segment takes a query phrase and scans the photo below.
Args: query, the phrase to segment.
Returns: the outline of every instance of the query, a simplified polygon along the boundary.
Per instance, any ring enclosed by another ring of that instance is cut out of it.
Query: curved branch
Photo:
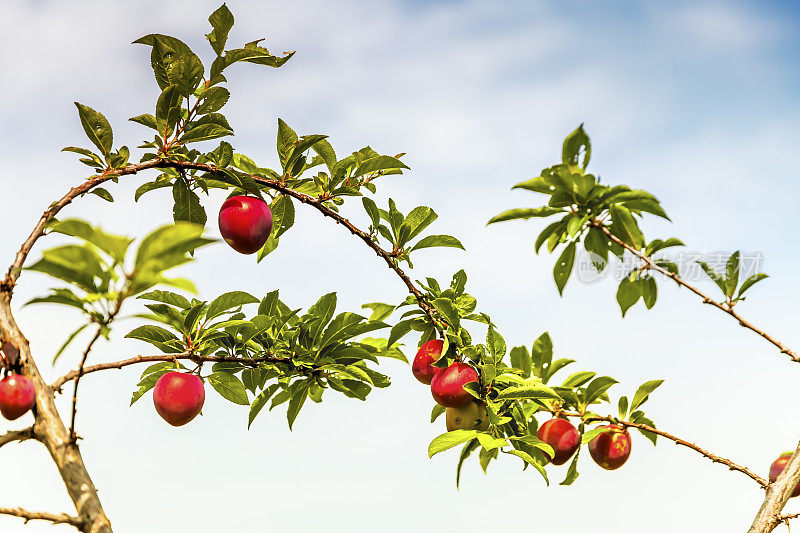
[[[23,265],[34,244],[44,233],[47,223],[54,218],[59,211],[72,202],[77,197],[87,193],[93,188],[109,180],[120,176],[134,174],[142,170],[155,167],[163,161],[157,158],[147,162],[127,166],[120,169],[109,169],[98,175],[91,177],[81,184],[72,188],[59,200],[50,205],[42,215],[29,236],[22,244],[4,279],[0,284],[0,292],[12,292],[21,271]]]
[[[766,332],[762,330],[743,318],[730,306],[715,300],[684,280],[676,274],[658,265],[653,259],[621,240],[610,232],[608,228],[599,221],[594,221],[589,224],[599,229],[611,240],[633,254],[645,263],[649,269],[656,271],[665,276],[673,280],[680,285],[686,288],[701,298],[704,304],[710,305],[726,313],[736,319],[740,325],[756,333],[779,349],[781,353],[788,355],[795,362],[800,362],[800,357],[792,350]]]
[[[22,441],[32,439],[37,439],[33,426],[22,430],[10,431],[0,436],[0,447],[15,441]]]
[[[249,366],[257,366],[264,362],[277,363],[286,363],[291,361],[291,359],[282,357],[268,356],[253,358],[245,358],[222,356],[202,356],[183,354],[173,355],[163,354],[148,356],[140,355],[128,359],[112,362],[104,363],[88,366],[83,369],[83,375],[99,371],[113,369],[120,369],[124,367],[136,364],[148,362],[164,362],[180,360],[191,360],[197,362],[221,362],[238,363]],[[78,378],[79,373],[78,370],[73,370],[59,378],[49,386],[54,391],[60,391],[61,387],[67,382]]]
[[[712,453],[693,443],[651,426],[644,424],[618,420],[609,416],[602,416],[592,415],[585,417],[579,413],[573,412],[560,412],[560,415],[583,418],[586,422],[599,421],[603,421],[608,422],[628,428],[634,428],[644,430],[656,434],[674,442],[676,445],[680,445],[691,449],[714,462],[722,464],[726,466],[731,470],[740,472],[749,477],[757,483],[764,489],[769,485],[768,481],[762,478],[753,472],[748,468],[739,465],[730,460]]]
[[[190,162],[167,160],[156,158],[143,163],[131,164],[119,169],[108,169],[101,174],[91,178],[82,184],[73,188],[57,202],[51,205],[43,214],[31,233],[18,252],[5,278],[0,284],[0,292],[12,292],[15,284],[24,263],[33,245],[44,232],[46,225],[55,215],[75,198],[88,192],[106,181],[122,176],[136,174],[143,170],[154,168],[172,168],[182,170],[199,170],[213,173],[222,171],[213,165]],[[425,297],[395,261],[391,254],[382,249],[367,233],[359,229],[343,216],[324,205],[323,200],[295,191],[278,180],[266,178],[251,174],[250,177],[261,184],[313,207],[325,216],[331,218],[343,226],[352,234],[358,237],[380,257],[384,260],[389,268],[394,271],[417,301],[419,306],[433,322],[446,327],[446,322],[436,316],[433,309],[426,301]]]
[[[23,519],[26,523],[32,520],[40,520],[52,522],[54,524],[66,524],[71,525],[81,530],[84,525],[83,521],[76,517],[71,516],[64,513],[53,513],[29,511],[21,508],[8,508],[0,507],[0,514],[18,517]]]

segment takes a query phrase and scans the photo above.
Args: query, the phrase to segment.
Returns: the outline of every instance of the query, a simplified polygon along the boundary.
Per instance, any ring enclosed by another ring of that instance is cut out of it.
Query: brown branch
[[[15,284],[24,263],[33,245],[44,232],[46,225],[55,215],[75,198],[88,192],[93,188],[111,179],[122,176],[136,174],[143,170],[154,168],[173,168],[181,170],[197,170],[214,173],[222,171],[213,165],[190,162],[167,160],[156,158],[143,163],[131,164],[119,169],[108,169],[101,174],[91,178],[79,186],[73,188],[57,202],[53,204],[45,211],[29,236],[19,250],[5,278],[0,284],[0,292],[12,292]],[[313,207],[325,216],[331,218],[343,226],[352,234],[358,237],[386,262],[387,266],[394,271],[417,301],[419,306],[433,322],[446,327],[446,322],[436,316],[433,309],[426,301],[425,297],[395,261],[391,254],[382,249],[367,233],[359,229],[343,216],[324,205],[324,201],[296,191],[277,180],[254,175],[249,176],[257,182],[281,193]]]
[[[611,233],[605,225],[598,221],[593,221],[589,224],[599,229],[611,240],[630,252],[644,262],[650,270],[654,270],[667,277],[694,293],[701,298],[704,304],[710,305],[726,313],[736,319],[741,326],[756,333],[779,349],[781,353],[788,355],[795,362],[800,362],[800,357],[792,350],[766,332],[762,330],[740,316],[732,306],[717,301],[684,280],[678,275],[660,266],[650,257],[626,243]]]
[[[10,431],[0,436],[0,447],[15,441],[22,441],[32,439],[37,439],[33,427],[29,427],[22,430]]]
[[[751,478],[763,488],[767,487],[769,483],[746,467],[741,466],[728,459],[719,456],[708,451],[693,443],[651,426],[644,424],[618,420],[612,417],[606,416],[592,415],[586,416],[576,412],[560,412],[559,414],[566,416],[583,418],[585,422],[603,421],[629,428],[635,428],[651,432],[672,441],[676,444],[689,448],[716,463],[722,464],[726,466],[731,470],[740,472]]]
[[[103,321],[99,323],[96,331],[83,353],[78,367],[74,385],[71,412],[70,437],[73,443],[77,441],[77,435],[75,431],[75,423],[77,408],[77,402],[78,388],[81,378],[84,373],[84,367],[90,351],[103,332],[104,328],[108,327],[118,314],[127,295],[127,289],[128,281],[126,277],[125,289],[121,291],[116,300],[113,307]]]
[[[128,359],[112,362],[98,364],[85,367],[83,371],[83,375],[99,371],[113,369],[120,369],[124,367],[136,364],[148,362],[162,362],[180,360],[191,360],[195,362],[221,362],[238,363],[249,366],[257,366],[264,362],[277,363],[286,363],[291,361],[290,358],[270,356],[266,356],[254,358],[244,358],[224,356],[203,356],[184,354],[169,355],[169,354],[147,356],[139,355]],[[64,384],[78,377],[78,370],[73,370],[59,378],[49,386],[54,391],[59,391]]]
[[[54,524],[66,524],[71,525],[79,529],[83,529],[84,523],[78,517],[74,517],[64,513],[53,513],[29,511],[21,508],[10,508],[0,507],[0,514],[8,515],[22,518],[26,523],[32,520],[40,520],[52,522]]]
[[[99,338],[103,330],[105,323],[99,324],[97,330],[84,351],[77,370],[73,391],[71,413],[71,420],[69,432],[72,442],[77,442],[77,435],[75,431],[75,423],[77,408],[77,399],[79,382],[84,372],[84,367],[89,354],[94,344]],[[120,309],[117,306],[117,311]]]

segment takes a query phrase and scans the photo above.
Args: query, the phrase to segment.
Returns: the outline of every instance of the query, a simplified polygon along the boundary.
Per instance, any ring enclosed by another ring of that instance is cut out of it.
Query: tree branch
[[[44,213],[20,249],[4,280],[0,284],[0,292],[12,292],[15,284],[24,263],[33,245],[44,232],[46,225],[58,212],[75,198],[88,192],[106,181],[122,176],[136,174],[143,170],[154,168],[173,168],[181,170],[197,170],[214,173],[222,171],[215,166],[191,162],[167,160],[156,158],[143,163],[132,164],[119,169],[108,169],[101,174],[94,176],[78,186],[74,187],[57,202],[51,205]],[[358,237],[378,255],[401,279],[410,293],[415,297],[419,306],[433,322],[446,327],[447,323],[437,316],[421,292],[395,261],[391,254],[382,249],[367,233],[359,229],[343,216],[324,205],[323,200],[295,191],[279,181],[255,175],[249,176],[257,182],[281,193],[313,207],[325,216],[331,218],[343,226],[352,234]]]
[[[676,445],[680,445],[691,449],[714,462],[722,464],[726,466],[731,470],[740,472],[751,478],[763,488],[765,488],[769,485],[768,481],[759,476],[746,467],[741,466],[728,459],[719,456],[708,451],[693,443],[651,426],[644,424],[618,420],[612,417],[608,416],[591,415],[587,416],[576,412],[560,412],[559,414],[566,416],[582,418],[585,422],[600,421],[607,422],[622,426],[626,428],[634,428],[644,430],[656,434],[674,442]]]
[[[782,521],[780,513],[800,480],[800,442],[796,449],[775,482],[768,485],[764,500],[750,528],[747,533],[767,533],[773,531]]]
[[[83,529],[83,521],[76,517],[71,516],[64,513],[53,513],[29,511],[21,508],[8,508],[0,507],[0,514],[8,515],[22,518],[26,523],[32,520],[40,520],[52,522],[54,524],[66,524],[71,525],[79,529]]]
[[[32,439],[38,439],[34,432],[34,427],[30,427],[22,430],[10,431],[0,436],[0,447],[15,441],[22,441]]]
[[[148,362],[160,362],[180,360],[191,360],[197,362],[225,362],[238,363],[249,366],[257,366],[264,362],[277,363],[286,363],[291,361],[291,358],[278,357],[272,356],[266,356],[255,358],[245,358],[222,356],[203,356],[184,354],[169,355],[169,354],[147,356],[139,355],[128,359],[112,362],[98,364],[85,367],[83,371],[83,375],[99,371],[113,369],[120,369],[124,367],[136,364]],[[64,384],[78,378],[78,370],[73,370],[59,378],[49,386],[54,391],[59,391]]]
[[[608,228],[599,221],[591,221],[590,225],[599,229],[611,240],[633,254],[645,263],[649,269],[656,271],[674,281],[694,293],[702,299],[703,303],[710,305],[728,314],[738,321],[740,325],[756,333],[779,349],[781,353],[788,355],[795,362],[800,362],[800,357],[792,350],[766,332],[757,327],[743,318],[730,306],[715,300],[684,280],[678,275],[658,265],[653,259],[621,240],[610,232]]]

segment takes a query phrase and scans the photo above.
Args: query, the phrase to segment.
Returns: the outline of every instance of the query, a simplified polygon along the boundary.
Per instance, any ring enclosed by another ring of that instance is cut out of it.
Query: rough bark
[[[74,504],[80,521],[80,529],[87,533],[111,533],[112,529],[102,507],[95,487],[83,462],[78,445],[71,442],[69,434],[56,408],[52,390],[43,379],[32,357],[28,341],[23,335],[15,321],[11,309],[11,292],[3,289],[0,293],[0,338],[13,344],[20,351],[21,373],[33,381],[36,391],[36,404],[34,410],[35,421],[33,431],[36,439],[43,443],[49,452],[60,474],[68,493]]]
[[[773,531],[785,518],[781,516],[781,512],[798,483],[800,476],[800,442],[793,455],[776,481],[767,487],[765,499],[748,532],[749,533],[767,533]]]

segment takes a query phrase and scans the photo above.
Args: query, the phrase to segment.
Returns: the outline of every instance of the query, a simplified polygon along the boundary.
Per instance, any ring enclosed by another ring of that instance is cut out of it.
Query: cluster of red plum
[[[412,365],[412,373],[420,382],[431,386],[431,392],[435,401],[446,408],[446,430],[469,429],[486,430],[489,426],[487,408],[463,388],[465,384],[479,381],[478,373],[468,364],[457,361],[445,368],[437,368],[432,364],[441,357],[444,341],[435,339],[426,342],[420,348]],[[613,470],[622,466],[629,458],[631,447],[631,440],[627,430],[612,424],[603,427],[608,429],[595,437],[589,444],[590,455],[598,465],[607,470]],[[552,447],[555,453],[549,461],[556,465],[563,465],[574,455],[581,443],[581,436],[577,429],[565,418],[553,418],[540,425],[537,434],[538,438]]]

